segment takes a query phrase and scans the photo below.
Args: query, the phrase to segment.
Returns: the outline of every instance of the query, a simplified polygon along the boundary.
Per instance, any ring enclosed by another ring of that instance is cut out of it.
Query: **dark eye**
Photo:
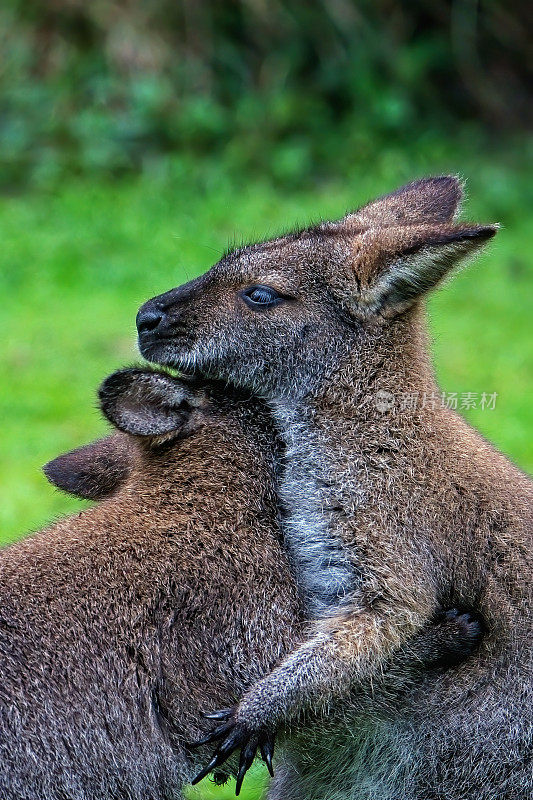
[[[272,307],[282,302],[284,298],[274,289],[270,287],[262,285],[256,285],[247,289],[242,292],[242,296],[246,303],[252,308],[259,309],[259,308],[263,309]]]

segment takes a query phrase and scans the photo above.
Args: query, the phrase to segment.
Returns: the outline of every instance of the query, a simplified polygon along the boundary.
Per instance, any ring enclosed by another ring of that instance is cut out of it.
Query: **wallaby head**
[[[44,465],[43,471],[50,482],[59,489],[83,499],[101,500],[111,496],[127,482],[137,461],[144,455],[145,462],[163,445],[171,445],[174,441],[189,437],[202,425],[212,425],[219,421],[227,422],[232,410],[232,396],[238,404],[238,398],[228,392],[224,396],[215,384],[210,385],[211,392],[184,376],[178,380],[164,373],[140,368],[126,368],[113,373],[102,384],[99,391],[100,406],[103,414],[118,432],[60,455]],[[259,423],[264,420],[259,410]]]
[[[116,371],[102,383],[99,394],[101,409],[104,415],[118,432],[60,455],[44,465],[43,471],[48,480],[59,489],[82,499],[101,500],[112,495],[127,482],[141,451],[148,452],[158,446],[189,435],[200,425],[209,421],[215,405],[203,389],[195,387],[192,381],[186,377],[179,380],[160,372],[137,368]]]
[[[228,254],[202,277],[147,302],[140,310],[137,320],[141,353],[150,360],[215,377],[249,389],[269,399],[300,396],[320,385],[359,341],[359,350],[367,354],[369,339],[389,351],[393,342],[398,349],[404,346],[405,331],[394,323],[440,282],[454,265],[480,248],[498,229],[493,225],[459,224],[452,222],[461,198],[461,186],[455,177],[439,177],[416,181],[334,222],[327,222],[266,242],[244,247]]]

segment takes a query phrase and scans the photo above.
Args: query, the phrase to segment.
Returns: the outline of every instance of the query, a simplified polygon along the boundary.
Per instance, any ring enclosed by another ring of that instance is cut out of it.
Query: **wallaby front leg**
[[[378,673],[384,660],[407,638],[423,625],[424,619],[413,613],[399,614],[397,609],[393,615],[368,612],[324,619],[318,622],[315,634],[294,651],[276,668],[247,692],[238,706],[206,716],[222,723],[197,745],[217,741],[221,742],[211,761],[194,779],[195,784],[221,764],[237,749],[241,749],[236,791],[238,795],[246,772],[252,763],[258,747],[272,774],[271,763],[275,733],[280,724],[288,724],[310,709],[320,712],[326,711],[331,702],[347,696],[354,685]]]

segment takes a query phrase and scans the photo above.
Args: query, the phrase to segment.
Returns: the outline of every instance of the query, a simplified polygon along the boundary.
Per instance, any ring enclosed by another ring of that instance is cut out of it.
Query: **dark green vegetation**
[[[481,124],[507,131],[522,127],[532,111],[528,96],[527,0],[444,1],[338,0],[234,0],[224,3],[213,0],[151,0],[147,2],[109,2],[6,0],[0,10],[2,61],[0,68],[0,182],[9,187],[23,182],[43,186],[68,174],[121,174],[147,166],[155,157],[182,150],[201,156],[223,153],[227,165],[248,175],[267,170],[284,184],[296,184],[317,175],[330,176],[336,153],[336,172],[355,151],[371,156],[376,147],[411,142],[413,130],[426,132],[444,127],[455,138],[458,122],[477,129]]]

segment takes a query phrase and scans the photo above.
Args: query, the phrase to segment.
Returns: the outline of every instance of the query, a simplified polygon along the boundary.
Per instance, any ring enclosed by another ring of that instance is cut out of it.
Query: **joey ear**
[[[442,223],[451,222],[458,210],[463,196],[462,185],[457,176],[436,176],[414,181],[398,189],[371,202],[357,211],[350,214],[342,221],[346,224],[352,224],[361,228],[398,226],[425,223]]]
[[[116,434],[75,449],[59,456],[49,462],[43,467],[43,471],[49,482],[58,488],[73,495],[84,499],[97,500],[110,496],[124,483],[130,472],[133,457],[131,440],[123,434]]]
[[[366,262],[372,265],[367,279],[360,280],[360,294],[357,303],[359,311],[366,315],[376,313],[394,314],[403,311],[419,298],[434,288],[456,264],[479,250],[498,230],[498,225],[463,225],[454,226],[414,226],[366,232],[362,238],[361,254]]]
[[[196,409],[204,407],[206,403],[205,394],[192,389],[184,380],[176,379],[157,371],[132,368],[118,371],[106,378],[99,389],[99,398],[102,411],[109,421],[118,429],[137,436],[155,437],[179,435],[190,428],[191,417]]]

